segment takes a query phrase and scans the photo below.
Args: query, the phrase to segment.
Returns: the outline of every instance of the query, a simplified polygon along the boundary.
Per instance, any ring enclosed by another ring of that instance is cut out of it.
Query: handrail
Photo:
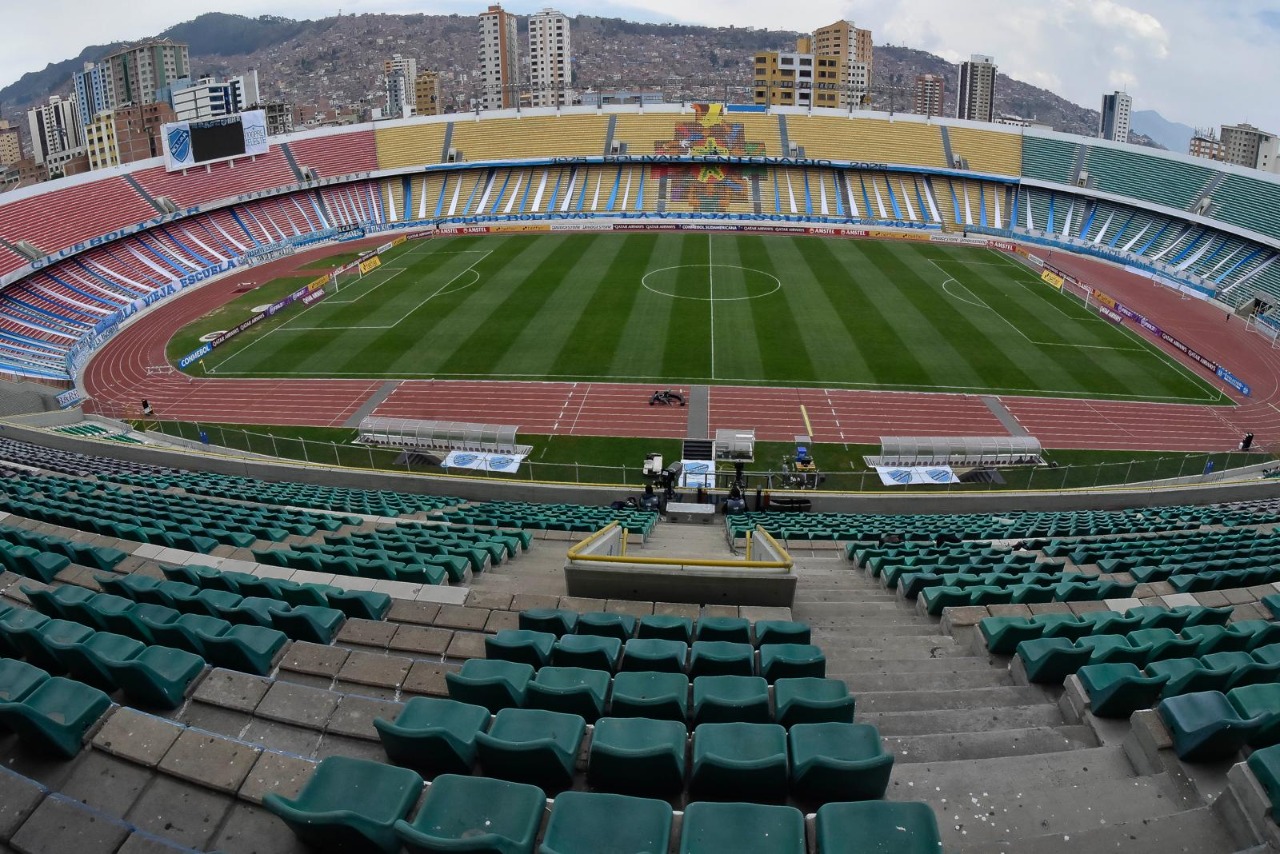
[[[589,545],[618,527],[618,523],[614,521],[576,544],[567,551],[569,560],[610,564],[623,564],[661,566],[679,566],[744,570],[791,570],[795,564],[783,547],[766,532],[762,530],[758,533],[767,538],[780,554],[786,555],[786,559],[769,561],[666,557],[644,557],[628,555],[584,555],[580,552]]]

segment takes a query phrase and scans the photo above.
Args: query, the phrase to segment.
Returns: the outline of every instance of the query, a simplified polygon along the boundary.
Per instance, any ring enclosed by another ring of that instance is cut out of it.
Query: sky
[[[994,56],[1002,73],[1049,89],[1073,101],[1097,109],[1102,94],[1122,88],[1134,97],[1134,110],[1155,109],[1170,120],[1201,127],[1247,122],[1280,133],[1280,99],[1273,95],[1280,44],[1280,0],[812,0],[786,5],[784,17],[776,0],[572,0],[555,6],[568,15],[588,14],[642,21],[744,26],[807,31],[843,18],[872,29],[874,42],[923,49],[957,62],[975,53]],[[492,0],[416,2],[412,0],[333,0],[330,8],[308,0],[192,0],[178,4],[163,0],[130,0],[126,3],[104,3],[99,0],[11,0],[0,17],[0,87],[17,80],[22,74],[74,56],[86,45],[143,38],[206,11],[308,18],[344,13],[413,13],[474,15]],[[507,0],[507,10],[528,15],[554,0]]]

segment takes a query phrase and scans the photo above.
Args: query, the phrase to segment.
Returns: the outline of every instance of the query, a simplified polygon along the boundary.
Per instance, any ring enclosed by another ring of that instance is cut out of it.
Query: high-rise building
[[[1119,91],[1103,96],[1098,136],[1103,139],[1127,143],[1129,139],[1132,109],[1132,97],[1126,93]]]
[[[1223,144],[1215,130],[1210,129],[1197,129],[1190,141],[1188,152],[1190,156],[1222,162],[1225,158],[1225,150]]]
[[[115,102],[111,83],[110,66],[104,63],[84,63],[83,70],[73,75],[77,105],[82,128],[87,128],[98,113],[112,109]]]
[[[259,105],[265,114],[267,133],[271,136],[292,133],[295,128],[295,115],[296,111],[294,105],[283,102],[268,102]]]
[[[386,106],[383,115],[388,118],[406,118],[417,114],[416,86],[417,68],[416,58],[394,54],[392,59],[384,61],[384,75],[386,99]]]
[[[11,124],[8,120],[0,119],[0,167],[8,166],[17,162],[22,159],[20,136],[19,128],[15,125]]]
[[[162,138],[164,124],[178,121],[179,117],[170,105],[162,100],[153,103],[121,107],[98,114],[86,131],[86,147],[90,168],[96,170],[145,160],[163,155]]]
[[[416,106],[418,115],[440,115],[443,111],[443,104],[441,94],[441,83],[439,73],[432,71],[422,71],[417,74],[414,83]]]
[[[1273,172],[1280,171],[1280,141],[1275,134],[1263,131],[1249,124],[1245,123],[1237,126],[1222,126],[1220,139],[1223,149],[1225,162],[1236,165]]]
[[[32,142],[33,156],[37,164],[51,166],[69,160],[82,153],[83,149],[82,129],[79,122],[79,115],[74,98],[65,101],[60,96],[52,96],[46,105],[28,111],[29,136]]]
[[[163,40],[154,40],[123,49],[108,56],[100,63],[106,67],[112,93],[111,107],[150,103],[163,99],[162,91],[174,86],[178,81],[190,78],[188,45]]]
[[[518,105],[519,62],[516,18],[505,12],[500,5],[493,5],[479,16],[480,47],[478,52],[480,91],[477,108],[483,110],[511,108]]]
[[[962,63],[959,70],[959,81],[957,103],[957,118],[983,122],[992,122],[994,118],[994,103],[997,69],[993,57],[974,54],[969,61]]]
[[[205,77],[190,85],[178,85],[170,90],[168,99],[179,121],[198,121],[242,112],[259,101],[257,71],[253,70],[243,75],[223,81],[215,77]]]
[[[528,26],[530,78],[530,103],[533,107],[571,105],[573,101],[570,22],[566,16],[558,11],[548,8],[530,16]]]
[[[792,52],[764,51],[754,55],[753,101],[757,104],[784,106],[813,106],[816,86],[815,71],[815,57],[810,36],[803,36],[797,39],[796,51]],[[830,62],[830,81],[833,85],[838,74],[834,67],[837,61],[835,57],[823,57]],[[833,88],[822,93],[834,98],[839,96],[837,90]],[[823,106],[836,106],[834,102],[817,104]]]
[[[945,78],[939,75],[929,74],[924,74],[916,76],[913,110],[916,114],[931,116],[942,115],[945,97]]]
[[[815,30],[813,34],[813,52],[816,57],[833,57],[837,59],[835,80],[837,96],[833,103],[823,103],[826,98],[815,98],[815,106],[851,107],[870,103],[870,83],[873,78],[874,52],[871,30],[856,28],[852,21],[842,20]],[[818,80],[820,90],[825,88],[824,81]]]

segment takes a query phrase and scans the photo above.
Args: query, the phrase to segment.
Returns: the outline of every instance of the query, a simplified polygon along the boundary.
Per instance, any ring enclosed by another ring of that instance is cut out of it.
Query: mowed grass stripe
[[[764,295],[773,287],[767,257],[752,255],[751,238],[735,236],[708,237],[711,242],[712,274],[715,278],[715,327],[717,372],[720,377],[756,377],[769,378],[769,369],[779,367],[767,363],[762,354],[761,331],[757,325],[754,307],[761,303],[777,305],[779,294]]]
[[[660,381],[669,376],[663,371],[671,318],[688,302],[660,295],[645,288],[643,280],[645,273],[669,265],[680,254],[683,241],[679,235],[648,235],[635,236],[650,248],[648,265],[622,272],[617,283],[619,299],[630,300],[630,310],[623,318],[621,328],[614,330],[600,330],[596,335],[613,335],[615,344],[611,353],[601,353],[601,373],[608,376],[652,379]]]
[[[710,331],[710,302],[706,299],[677,299],[670,315],[662,346],[661,376],[674,380],[702,381],[715,376],[711,358]],[[679,252],[674,281],[682,294],[708,296],[710,292],[707,276],[707,237],[699,236],[681,240],[678,245]]]
[[[742,372],[734,375],[741,377],[757,375],[774,381],[785,380],[812,383],[819,379],[810,350],[813,340],[805,332],[796,316],[791,297],[802,290],[811,294],[814,282],[799,284],[789,279],[801,275],[801,269],[778,267],[768,249],[768,244],[764,237],[750,236],[737,239],[740,261],[742,265],[770,273],[781,282],[778,290],[765,296],[744,302],[748,317],[742,322],[755,332],[750,339],[759,368],[754,374]],[[748,336],[731,329],[730,334],[748,341]],[[850,348],[847,339],[843,343],[846,351]]]

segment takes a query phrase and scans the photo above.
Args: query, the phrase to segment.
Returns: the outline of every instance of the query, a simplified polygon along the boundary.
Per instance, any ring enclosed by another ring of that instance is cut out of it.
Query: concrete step
[[[827,675],[839,678],[854,678],[862,674],[901,673],[951,673],[973,671],[984,671],[1007,672],[1004,668],[994,667],[984,658],[956,655],[933,658],[902,658],[888,657],[880,659],[869,659],[855,653],[838,650],[835,654],[827,652]]]
[[[820,634],[822,641],[814,641],[821,644],[840,645],[843,639],[859,640],[868,638],[910,636],[939,638],[948,636],[942,634],[937,623],[928,624],[905,619],[901,617],[876,620],[847,619],[842,627],[836,628],[805,620],[814,632]]]
[[[881,643],[849,643],[833,650],[832,645],[817,640],[813,641],[822,647],[829,660],[834,655],[842,662],[868,662],[911,659],[919,660],[955,658],[973,658],[973,649],[969,646],[961,646],[948,636],[922,638],[915,636],[902,636],[890,639],[880,639]]]
[[[1004,686],[952,691],[923,691],[855,692],[859,709],[866,712],[884,712],[969,709],[1044,705],[1051,702],[1046,692],[1036,686]]]
[[[960,759],[981,759],[1068,751],[1097,746],[1098,741],[1088,726],[1059,726],[993,730],[982,732],[960,732],[905,736],[884,737],[886,749],[894,754],[896,765]]]
[[[936,710],[909,712],[865,713],[860,706],[857,710],[857,722],[875,725],[883,736],[902,736],[965,732],[969,733],[1023,728],[1060,726],[1064,723],[1061,713],[1055,705],[1039,705],[989,709]]]
[[[960,854],[1076,854],[1084,852],[1124,851],[1128,854],[1230,854],[1237,850],[1226,831],[1206,807],[1164,815],[1153,814],[1149,810],[1151,805],[1140,798],[1134,798],[1135,803],[1108,806],[1108,811],[1133,811],[1133,815],[1125,820],[1085,829],[1011,838],[1008,833],[1003,845],[992,841],[984,843],[965,838],[963,846],[948,850]],[[1149,812],[1128,809],[1143,803]],[[1057,823],[1059,815],[1045,820]],[[1046,805],[1046,810],[1052,814],[1052,808]]]
[[[1007,672],[992,668],[986,670],[965,670],[957,672],[911,673],[892,672],[866,673],[854,676],[841,675],[855,695],[865,692],[954,691],[1015,685]],[[833,670],[828,667],[829,676]]]

